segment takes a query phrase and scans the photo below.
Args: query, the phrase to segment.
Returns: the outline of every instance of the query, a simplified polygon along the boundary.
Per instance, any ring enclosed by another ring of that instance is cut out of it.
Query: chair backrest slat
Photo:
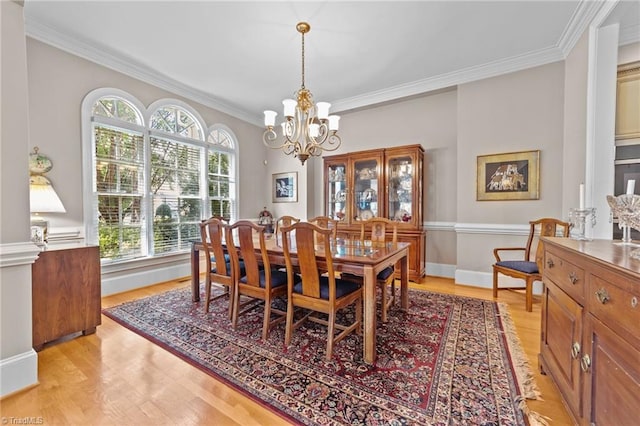
[[[392,236],[390,242],[397,243],[397,223],[385,218],[373,218],[366,221],[360,222],[361,229],[360,232],[360,239],[365,240],[367,236],[374,243],[380,243],[389,242],[386,235],[390,228],[392,231]]]
[[[332,230],[331,237],[334,241],[337,237],[338,225],[338,221],[330,217],[326,216],[318,216],[308,220],[309,223],[312,223],[323,228],[328,228]],[[316,240],[316,244],[322,244],[323,242],[324,234],[320,233],[315,233]]]
[[[289,215],[286,215],[279,217],[276,222],[276,225],[275,232],[277,236],[280,232],[280,228],[284,226],[289,226],[292,224],[300,222],[300,219]]]
[[[213,217],[209,219],[204,220],[200,223],[201,241],[204,249],[207,262],[207,267],[210,272],[212,268],[211,261],[212,257],[216,259],[216,270],[219,275],[230,275],[230,271],[227,270],[226,263],[224,260],[224,248],[222,243],[226,225],[218,218]]]
[[[535,253],[535,261],[538,265],[540,271],[542,271],[542,260],[544,252],[543,244],[541,244],[539,238],[543,236],[553,237],[558,236],[559,232],[562,237],[569,237],[569,233],[571,227],[570,223],[553,218],[543,218],[534,221],[530,221],[530,231],[525,250],[525,260],[531,260],[530,253]],[[534,247],[534,241],[536,242],[535,247]]]
[[[286,227],[281,228],[283,235],[283,250],[290,279],[294,271],[290,243],[292,237],[296,243],[296,255],[298,263],[298,267],[302,278],[302,294],[309,297],[320,298],[320,269],[318,265],[316,253],[316,234],[324,235],[323,242],[317,246],[321,251],[326,259],[326,267],[328,271],[329,289],[329,301],[335,301],[335,276],[333,268],[331,248],[331,235],[334,231],[328,228],[324,228],[308,222],[299,222]]]
[[[227,227],[227,246],[234,265],[238,266],[241,259],[244,264],[246,280],[248,285],[259,286],[260,278],[260,263],[264,264],[265,274],[270,274],[270,265],[264,241],[264,235],[265,227],[256,224],[247,220],[241,220]],[[260,255],[256,254],[255,240],[258,240],[260,247]],[[259,263],[259,256],[261,260]]]

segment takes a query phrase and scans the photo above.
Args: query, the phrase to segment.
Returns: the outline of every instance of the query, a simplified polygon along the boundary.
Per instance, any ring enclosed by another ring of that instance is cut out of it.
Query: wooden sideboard
[[[558,387],[568,409],[578,425],[626,425],[637,424],[637,411],[640,406],[640,260],[629,258],[629,252],[637,248],[621,245],[609,240],[581,241],[559,238],[543,238],[544,248],[543,294],[541,341],[539,360],[541,371],[551,376]]]
[[[101,324],[101,286],[99,246],[84,246],[71,248],[44,250],[32,266],[32,296],[33,346],[36,351],[42,350],[44,344],[73,333],[80,332],[86,335],[95,332],[97,326]]]

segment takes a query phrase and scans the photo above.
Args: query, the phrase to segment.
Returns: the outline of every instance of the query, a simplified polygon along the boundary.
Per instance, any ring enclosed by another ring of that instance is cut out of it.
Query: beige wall
[[[80,107],[83,99],[88,93],[97,88],[111,87],[126,91],[147,106],[158,99],[172,98],[184,101],[198,111],[208,126],[218,123],[228,126],[238,138],[240,161],[240,183],[242,194],[239,213],[239,217],[256,217],[263,205],[264,187],[255,182],[263,182],[266,172],[263,162],[267,149],[261,144],[261,129],[257,127],[208,107],[75,56],[28,37],[27,42],[31,140],[30,147],[38,146],[42,152],[51,158],[54,166],[48,175],[66,208],[67,213],[63,215],[50,215],[51,227],[83,227],[82,182],[79,178],[82,168],[81,111]]]
[[[564,62],[556,62],[551,64],[458,86],[458,129],[457,168],[458,174],[457,197],[457,222],[464,224],[525,224],[530,220],[542,217],[565,217],[562,207],[563,131],[564,79]],[[476,201],[476,167],[478,155],[524,151],[540,150],[540,199],[523,201]],[[490,271],[493,261],[492,249],[499,246],[495,235],[457,232],[457,280],[459,271]],[[522,237],[518,237],[510,246],[522,245]]]

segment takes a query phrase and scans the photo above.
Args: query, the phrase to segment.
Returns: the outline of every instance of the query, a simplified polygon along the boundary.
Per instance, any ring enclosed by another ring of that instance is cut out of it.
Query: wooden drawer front
[[[616,281],[620,286],[612,284],[611,280],[606,280],[596,275],[592,275],[590,281],[588,295],[588,304],[590,312],[617,333],[632,342],[640,349],[640,336],[638,329],[640,322],[640,285],[618,276]]]
[[[545,251],[544,274],[552,280],[563,290],[579,303],[584,303],[585,279],[585,273],[583,269],[550,251]]]

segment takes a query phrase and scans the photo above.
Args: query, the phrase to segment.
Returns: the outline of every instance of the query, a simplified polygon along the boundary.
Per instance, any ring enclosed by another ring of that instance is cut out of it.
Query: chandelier
[[[340,116],[329,115],[330,102],[319,102],[314,105],[312,93],[305,86],[305,50],[304,37],[310,30],[310,25],[305,22],[299,22],[296,26],[297,31],[302,34],[302,82],[301,87],[295,94],[295,99],[283,99],[285,121],[281,124],[282,130],[282,138],[278,142],[278,135],[274,129],[277,112],[268,110],[263,112],[266,129],[263,135],[263,141],[266,146],[273,149],[282,149],[285,154],[299,158],[302,164],[311,156],[321,156],[323,151],[334,151],[341,145],[341,139],[337,134]]]

